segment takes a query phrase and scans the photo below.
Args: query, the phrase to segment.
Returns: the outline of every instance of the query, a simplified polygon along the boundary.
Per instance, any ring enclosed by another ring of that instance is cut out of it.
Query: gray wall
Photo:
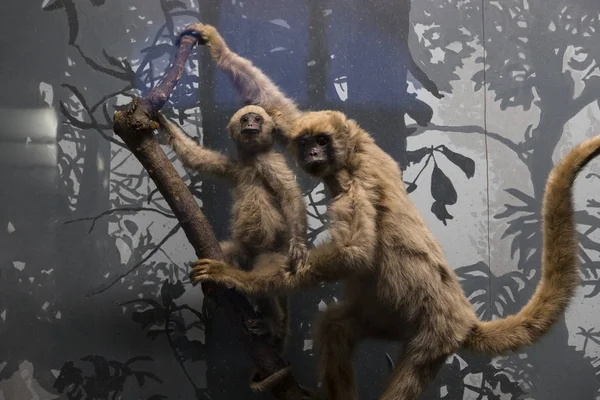
[[[0,338],[0,399],[213,399],[268,398],[250,394],[247,386],[250,364],[222,316],[186,279],[187,265],[195,256],[167,207],[144,171],[110,129],[115,107],[130,102],[130,94],[144,94],[157,83],[175,49],[170,44],[175,32],[196,19],[214,24],[235,51],[250,58],[305,108],[343,110],[371,132],[379,144],[401,163],[412,197],[441,242],[480,318],[489,319],[517,311],[528,300],[538,281],[541,244],[539,213],[545,180],[554,162],[577,142],[598,132],[600,85],[600,3],[590,0],[515,0],[491,2],[435,0],[329,0],[241,2],[237,0],[88,0],[5,1],[0,8],[1,36],[0,168]],[[600,317],[596,311],[600,292],[599,167],[597,162],[579,178],[576,188],[583,282],[568,313],[540,343],[520,353],[492,360],[464,352],[451,357],[423,399],[592,399],[599,398]],[[167,107],[187,114],[183,127],[209,147],[232,151],[224,126],[240,102],[228,79],[208,60],[205,49],[200,48]],[[293,338],[287,355],[301,383],[317,386],[310,330],[314,314],[336,300],[339,288],[332,284],[293,296]],[[362,399],[376,399],[398,350],[396,344],[365,342],[355,356]],[[187,174],[173,157],[177,167],[198,197],[219,238],[227,237],[229,189],[222,183]],[[324,186],[300,173],[310,214],[310,243],[323,240]]]

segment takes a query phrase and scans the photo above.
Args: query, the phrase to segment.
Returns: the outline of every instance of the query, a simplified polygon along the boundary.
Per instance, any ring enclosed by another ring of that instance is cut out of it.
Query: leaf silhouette
[[[173,303],[173,300],[177,299],[184,294],[185,290],[183,283],[179,279],[175,284],[171,283],[167,280],[165,280],[161,288],[161,299],[164,306],[167,307]]]
[[[164,321],[165,317],[165,310],[161,308],[160,309],[152,308],[144,311],[135,311],[132,315],[132,320],[137,323],[141,324],[144,329],[151,325],[155,324],[159,325]]]
[[[457,199],[457,193],[451,181],[435,163],[431,178],[431,192],[433,199],[445,205],[452,205],[456,203]],[[433,206],[432,209],[433,212]]]
[[[137,233],[138,229],[138,227],[136,223],[131,220],[124,220],[124,225],[127,230],[132,234],[130,235],[134,235]]]
[[[447,223],[446,220],[449,219],[453,219],[453,216],[449,214],[446,208],[445,204],[438,201],[435,201],[432,205],[431,210],[438,219],[443,222],[443,223],[446,227]]]
[[[505,190],[505,191],[520,200],[524,203],[531,206],[537,204],[538,202],[536,199],[531,196],[526,194],[518,189],[514,188],[509,188]]]
[[[441,146],[441,151],[446,157],[449,160],[461,169],[469,179],[474,176],[475,168],[475,162],[470,158],[463,155],[457,153],[449,149],[445,145]]]
[[[412,151],[407,151],[405,155],[407,161],[409,166],[413,164],[417,164],[422,161],[423,158],[427,155],[431,153],[431,149],[427,148],[422,148]]]
[[[162,380],[154,374],[149,372],[143,371],[139,371],[141,372],[134,372],[134,375],[137,380],[140,387],[142,387],[145,383],[145,379],[148,378],[153,380],[159,383],[162,383]]]
[[[206,354],[205,345],[201,342],[197,340],[189,340],[186,336],[182,335],[173,340],[177,349],[179,355],[183,361],[192,361],[192,362],[204,360],[206,358]]]
[[[526,277],[521,271],[512,271],[500,276],[495,276],[484,262],[479,262],[475,264],[458,268],[455,271],[461,281],[464,293],[472,304],[478,306],[477,311],[478,317],[485,320],[489,320],[495,316],[501,317],[507,314],[510,310],[517,307],[517,294],[525,285],[527,281]],[[496,288],[490,293],[489,291],[491,287]]]
[[[411,182],[406,186],[406,190],[409,194],[416,190],[418,186],[417,185],[415,182]]]

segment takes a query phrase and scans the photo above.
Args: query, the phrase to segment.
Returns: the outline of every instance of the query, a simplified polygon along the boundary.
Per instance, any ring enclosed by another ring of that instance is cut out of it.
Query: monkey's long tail
[[[600,154],[600,135],[583,142],[569,152],[552,170],[546,184],[542,208],[543,232],[542,277],[530,301],[515,315],[492,321],[478,321],[464,343],[465,348],[493,355],[501,355],[532,344],[549,331],[552,326],[566,309],[579,283],[578,254],[577,238],[573,200],[573,184],[579,172],[595,157]]]

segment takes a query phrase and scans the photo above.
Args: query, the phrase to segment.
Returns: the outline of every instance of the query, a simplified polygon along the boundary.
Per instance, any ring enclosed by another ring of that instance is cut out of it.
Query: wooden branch
[[[162,82],[143,98],[136,98],[121,111],[114,113],[114,132],[120,137],[146,170],[178,219],[188,239],[199,258],[207,258],[223,260],[223,255],[210,224],[206,219],[195,199],[154,137],[153,132],[158,126],[155,114],[163,107],[183,73],[185,64],[197,40],[191,35],[186,35],[181,38],[176,55]],[[237,291],[209,283],[203,283],[202,288],[205,296],[210,297],[224,312],[243,343],[250,357],[256,366],[260,378],[264,379],[288,367],[276,349],[252,331],[251,327],[256,325],[258,317],[248,300]],[[272,394],[278,399],[300,400],[306,398],[304,392],[290,372],[271,388]]]

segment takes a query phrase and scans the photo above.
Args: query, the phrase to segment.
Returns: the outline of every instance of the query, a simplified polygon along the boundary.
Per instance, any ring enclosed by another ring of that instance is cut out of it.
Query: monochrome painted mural
[[[600,132],[600,3],[596,0],[305,0],[25,0],[2,4],[0,131],[0,368],[0,400],[265,399],[270,395],[253,394],[247,386],[251,364],[220,310],[188,282],[188,265],[196,257],[171,210],[137,160],[112,131],[112,114],[135,95],[144,95],[159,82],[176,50],[172,40],[187,23],[199,21],[214,24],[233,50],[250,59],[305,109],[338,109],[357,120],[403,168],[406,186],[462,281],[463,288],[481,319],[492,319],[517,312],[530,297],[539,279],[542,242],[540,208],[546,178],[554,163],[577,142]],[[540,343],[510,356],[491,359],[463,351],[450,358],[422,399],[468,400],[517,399],[600,399],[600,163],[595,162],[578,178],[576,189],[582,284],[566,315]],[[214,67],[204,47],[198,47],[166,108],[175,110],[186,132],[207,147],[232,152],[225,124],[242,103],[228,78]],[[301,384],[318,386],[311,332],[313,317],[339,298],[338,285],[327,285],[292,295],[292,339],[285,356]],[[227,183],[186,172],[172,151],[167,151],[221,240],[228,236],[230,194]],[[361,399],[376,400],[397,356],[398,346],[370,340],[358,347],[356,362]],[[326,195],[323,185],[299,172],[309,218],[308,238],[312,245],[326,238]]]

